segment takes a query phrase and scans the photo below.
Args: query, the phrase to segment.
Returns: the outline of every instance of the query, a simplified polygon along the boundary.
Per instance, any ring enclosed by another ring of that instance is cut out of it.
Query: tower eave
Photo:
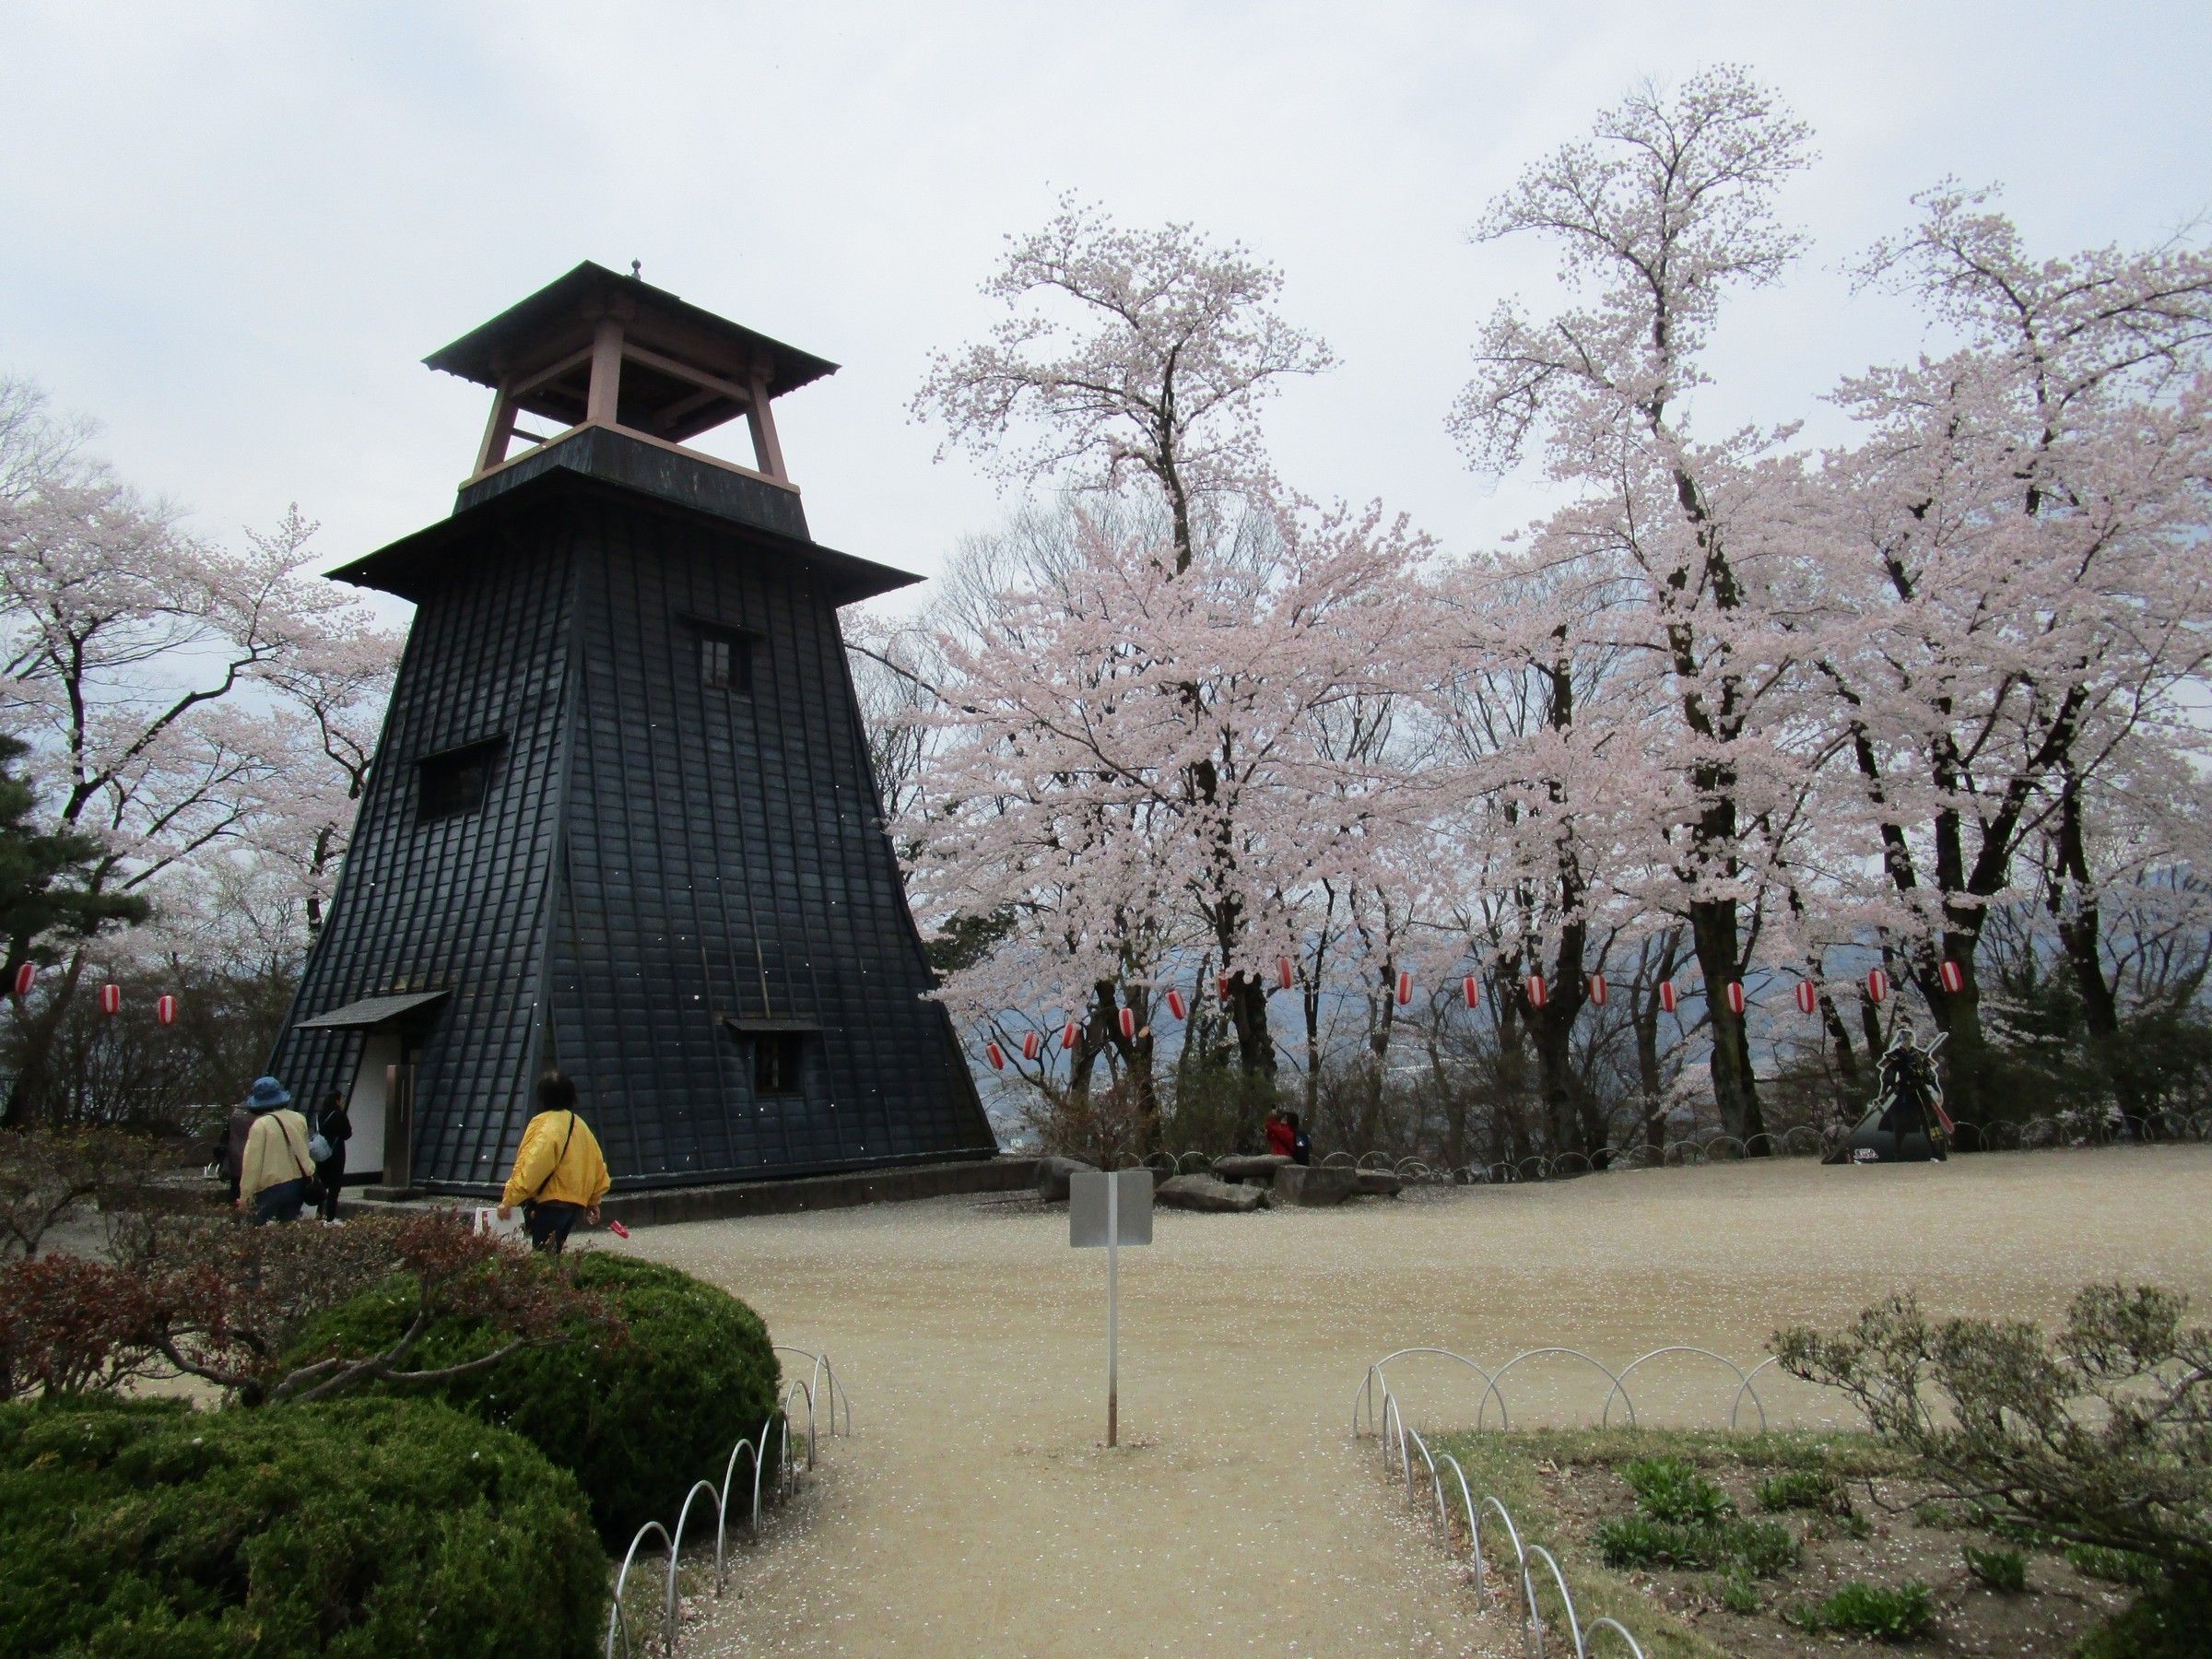
[[[501,488],[488,493],[465,492],[453,515],[327,572],[333,579],[420,604],[455,573],[451,555],[507,517],[565,498],[596,496],[652,512],[707,524],[734,535],[766,552],[789,557],[818,577],[840,606],[914,584],[923,577],[834,549],[764,522],[759,515],[686,499],[677,489],[610,477],[549,458],[547,465],[500,481]],[[703,468],[676,470],[676,482],[709,491],[725,482]],[[621,435],[602,431],[578,434],[599,441],[618,440]]]
[[[427,366],[492,388],[589,341],[593,319],[602,315],[624,315],[641,342],[679,351],[742,378],[756,362],[769,366],[768,395],[780,396],[837,371],[838,365],[690,304],[671,292],[586,260],[555,281],[423,359]]]

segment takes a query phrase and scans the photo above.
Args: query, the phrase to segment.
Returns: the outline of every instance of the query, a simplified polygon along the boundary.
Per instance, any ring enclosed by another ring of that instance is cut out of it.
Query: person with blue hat
[[[253,1225],[298,1219],[312,1184],[314,1169],[304,1115],[290,1108],[291,1095],[276,1077],[264,1077],[254,1081],[243,1109],[252,1117],[240,1158],[237,1207],[251,1214]]]

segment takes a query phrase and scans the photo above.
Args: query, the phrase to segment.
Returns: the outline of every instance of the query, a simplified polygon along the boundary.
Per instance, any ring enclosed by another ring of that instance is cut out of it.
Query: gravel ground
[[[1943,1165],[1829,1169],[1804,1160],[1604,1176],[1550,1185],[1423,1192],[1329,1210],[1158,1216],[1155,1246],[1122,1254],[1121,1450],[1103,1449],[1104,1259],[1067,1248],[1065,1212],[1022,1201],[959,1199],[641,1230],[625,1248],[703,1274],[757,1306],[778,1341],[830,1352],[853,1394],[855,1438],[824,1442],[824,1468],[737,1567],[728,1599],[710,1606],[694,1653],[1133,1654],[1514,1652],[1508,1620],[1475,1618],[1471,1594],[1387,1501],[1371,1449],[1348,1441],[1349,1402],[1369,1361],[1395,1347],[1433,1343],[1496,1366],[1516,1352],[1553,1345],[1584,1349],[1614,1367],[1665,1343],[1692,1343],[1753,1364],[1777,1324],[1841,1321],[1873,1298],[1911,1286],[1942,1311],[2053,1319],[2083,1281],[2159,1281],[2212,1302],[2212,1147],[1986,1155]],[[1646,1421],[1724,1423],[1735,1382],[1711,1363],[1672,1355],[1638,1370],[1633,1396]],[[1575,1361],[1549,1358],[1515,1367],[1507,1390],[1515,1423],[1594,1421],[1608,1384]],[[1390,1371],[1416,1427],[1470,1424],[1480,1390],[1456,1366],[1406,1359]],[[1767,1372],[1759,1390],[1778,1423],[1828,1421],[1831,1404]]]

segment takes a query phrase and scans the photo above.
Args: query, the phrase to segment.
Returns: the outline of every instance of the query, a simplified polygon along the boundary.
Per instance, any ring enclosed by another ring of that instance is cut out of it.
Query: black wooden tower
[[[776,438],[771,403],[835,368],[641,282],[588,263],[427,359],[494,391],[483,449],[450,517],[335,572],[418,606],[349,854],[272,1067],[305,1100],[340,1091],[355,1108],[349,1177],[444,1192],[487,1192],[503,1179],[527,1118],[534,1075],[554,1064],[574,1076],[619,1190],[991,1156],[996,1148],[947,1015],[923,996],[932,982],[885,830],[837,623],[838,607],[916,579],[813,543]],[[741,415],[749,425],[755,465],[739,466],[685,445]]]

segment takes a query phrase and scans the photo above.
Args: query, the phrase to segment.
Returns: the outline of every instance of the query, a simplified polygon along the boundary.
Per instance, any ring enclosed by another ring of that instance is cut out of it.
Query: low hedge
[[[484,1371],[429,1387],[446,1403],[524,1437],[579,1478],[602,1539],[618,1554],[647,1519],[671,1524],[689,1486],[701,1477],[718,1480],[737,1440],[756,1437],[778,1406],[779,1367],[761,1319],[739,1300],[677,1269],[604,1252],[586,1252],[570,1259],[577,1284],[607,1296],[627,1324],[626,1336],[611,1341],[595,1327],[583,1326],[564,1345],[524,1351]],[[293,1359],[330,1351],[366,1352],[395,1339],[413,1300],[395,1285],[357,1298],[311,1324]],[[495,1339],[477,1322],[446,1321],[429,1329],[410,1363],[431,1369],[483,1354]],[[763,1485],[774,1477],[776,1450],[771,1444]]]
[[[0,1653],[127,1659],[288,1659],[291,1655],[588,1655],[603,1634],[608,1571],[575,1479],[522,1441],[431,1401],[356,1400],[312,1406],[207,1412],[146,1404],[59,1402],[0,1406]]]

